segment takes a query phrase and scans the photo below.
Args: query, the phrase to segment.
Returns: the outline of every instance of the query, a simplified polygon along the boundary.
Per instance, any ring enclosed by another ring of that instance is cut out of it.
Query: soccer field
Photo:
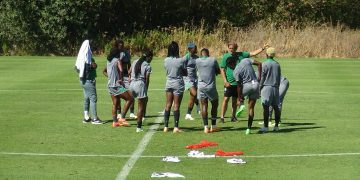
[[[262,121],[262,108],[259,100],[256,106],[254,128],[251,135],[245,135],[247,123],[246,113],[242,115],[239,122],[233,123],[227,118],[225,124],[219,124],[223,131],[216,133],[204,134],[200,116],[193,111],[194,121],[184,121],[189,95],[186,91],[181,107],[181,117],[180,126],[186,132],[178,134],[162,132],[162,117],[157,113],[163,110],[165,102],[165,75],[162,58],[155,58],[152,63],[153,72],[151,77],[147,115],[143,133],[135,133],[136,121],[130,121],[133,126],[113,128],[110,123],[99,125],[83,124],[83,93],[78,81],[78,77],[74,70],[75,57],[0,57],[0,179],[114,179],[128,172],[127,179],[150,179],[151,172],[173,172],[182,174],[188,179],[358,179],[360,175],[360,72],[360,59],[279,59],[283,74],[290,80],[290,86],[283,105],[282,122],[279,133],[256,134],[257,130],[263,125],[257,124]],[[199,149],[207,154],[213,154],[219,149],[226,151],[243,151],[245,155],[240,157],[248,163],[241,165],[228,164],[225,157],[198,159],[185,157],[189,150],[185,149],[186,145],[198,143],[202,140],[218,142],[220,146]],[[106,77],[101,74],[105,63],[105,58],[95,58],[98,64],[97,74],[98,112],[101,120],[111,120],[111,100],[106,88]],[[181,163],[161,162],[162,156],[180,156]],[[217,79],[217,88],[222,101],[223,85],[219,75]],[[170,127],[173,127],[173,117],[170,117]],[[159,127],[155,132],[149,128]],[[230,108],[226,114],[230,115]]]

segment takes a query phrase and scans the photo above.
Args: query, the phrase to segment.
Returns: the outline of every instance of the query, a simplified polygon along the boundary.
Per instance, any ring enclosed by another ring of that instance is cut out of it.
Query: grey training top
[[[243,58],[236,67],[233,72],[233,75],[235,79],[237,82],[241,82],[243,84],[253,81],[253,80],[257,82],[257,77],[254,70],[253,65],[254,60],[249,58]]]
[[[137,64],[138,60],[136,60],[132,63],[131,70],[131,80],[134,81],[141,81],[145,82],[146,80],[146,76],[152,72],[152,69],[149,63],[145,61],[141,64],[141,71],[136,78],[135,70],[136,62]]]
[[[262,75],[260,83],[260,88],[262,88],[264,86],[270,86],[279,88],[281,77],[281,69],[279,63],[272,59],[268,59],[262,63]]]
[[[167,57],[164,61],[164,67],[166,72],[167,82],[166,84],[167,88],[173,88],[177,89],[179,84],[183,84],[184,82],[183,83],[182,71],[185,70],[186,70],[186,66],[185,61],[186,63],[186,59],[184,56],[183,58]]]
[[[187,76],[186,78],[190,81],[195,81],[197,78],[196,66],[196,62],[195,62],[199,57],[197,55],[193,55],[189,54],[185,56],[187,60],[186,64],[187,72]]]
[[[118,61],[120,61],[116,58],[114,58],[110,61],[107,61],[107,69],[108,83],[108,87],[117,87],[121,85],[116,81],[120,80],[118,65]]]
[[[124,50],[120,53],[120,57],[119,58],[122,63],[123,73],[122,71],[123,75],[124,76],[128,76],[128,65],[132,64],[131,63],[131,57],[130,53],[126,50]]]
[[[215,79],[216,74],[216,70],[219,70],[219,65],[215,58],[211,57],[202,57],[197,59],[196,60],[196,66],[198,73],[198,88],[215,88],[216,86],[216,77]]]

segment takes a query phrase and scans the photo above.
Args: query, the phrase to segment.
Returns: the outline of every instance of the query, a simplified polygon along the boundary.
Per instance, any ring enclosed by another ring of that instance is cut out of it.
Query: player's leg
[[[173,93],[167,91],[166,94],[166,103],[164,113],[164,132],[167,132],[168,130],[169,119],[170,115],[170,111],[173,103],[174,97]]]
[[[233,96],[231,97],[232,101],[232,115],[231,122],[237,122],[238,121],[236,117],[237,102],[237,96]]]
[[[220,131],[220,127],[219,129],[216,125],[217,113],[219,102],[218,98],[217,98],[211,101],[212,108],[211,106],[211,127],[210,131],[212,132],[216,132]]]
[[[208,102],[207,98],[203,98],[199,101],[201,101],[201,113],[203,121],[204,129],[204,133],[209,133],[208,124]]]
[[[249,97],[248,104],[248,121],[247,130],[246,134],[250,134],[250,131],[252,127],[254,116],[254,111],[256,103],[256,99],[250,99]]]
[[[119,121],[118,123],[117,114],[117,107],[119,106],[120,98],[118,96],[112,95],[111,94],[112,104],[112,115],[113,125],[112,123],[113,127],[121,126],[120,125]]]
[[[93,116],[92,124],[103,124],[103,123],[99,118],[97,114],[97,97],[96,86],[96,82],[94,81],[90,82],[89,83],[89,94],[90,106],[91,112]]]
[[[84,116],[83,123],[87,123],[91,122],[91,119],[89,115],[90,103],[89,94],[87,89],[86,82],[84,84],[81,80],[80,82],[81,86],[83,87],[84,101]]]
[[[136,132],[140,132],[144,131],[142,129],[142,117],[143,119],[146,104],[146,100],[147,102],[146,98],[139,98],[138,101],[138,105],[137,120],[137,127]]]
[[[187,113],[185,117],[186,120],[194,120],[194,119],[191,115],[191,113],[193,109],[193,107],[195,103],[196,100],[197,102],[197,100],[196,96],[197,92],[196,88],[193,85],[190,89],[189,87],[189,95],[190,93],[188,108]]]
[[[174,96],[174,106],[173,110],[174,120],[175,121],[174,124],[174,128],[173,132],[175,133],[180,132],[182,131],[179,129],[180,110],[181,103],[183,96],[183,94],[181,93],[175,93]]]
[[[125,118],[126,116],[126,114],[130,107],[134,102],[134,98],[130,95],[129,91],[127,91],[119,95],[120,97],[121,98],[125,100],[126,101],[124,106],[123,111],[121,115],[122,116],[120,120],[124,125],[128,125],[128,123],[127,123]]]
[[[225,96],[224,94],[224,98],[222,103],[221,112],[220,122],[223,123],[224,123],[224,118],[228,107],[228,103],[230,99],[230,98],[229,96]]]

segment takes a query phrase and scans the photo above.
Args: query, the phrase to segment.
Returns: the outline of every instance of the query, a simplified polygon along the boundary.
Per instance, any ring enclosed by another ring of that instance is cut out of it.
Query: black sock
[[[125,112],[122,112],[121,114],[121,118],[125,118],[126,115]]]
[[[250,116],[249,114],[248,119],[248,129],[251,129],[253,121],[253,116]]]
[[[179,124],[180,115],[180,111],[178,109],[177,111],[173,111],[174,116],[175,126],[173,126],[177,128]]]
[[[203,122],[204,126],[208,126],[208,117],[204,117],[203,120]]]
[[[187,114],[191,114],[193,108],[188,107]]]
[[[165,109],[164,114],[164,126],[167,127],[168,127],[170,114],[170,111],[166,111]]]
[[[117,116],[113,116],[113,122],[117,122],[118,120],[117,121]]]
[[[212,126],[216,126],[216,117],[212,117],[211,120],[211,124]]]
[[[263,105],[263,108],[264,112],[263,110],[264,123],[264,127],[268,127],[269,117],[269,106]]]
[[[280,121],[281,116],[281,112],[279,108],[275,106],[274,110],[275,112],[275,125],[277,128]]]
[[[141,128],[142,126],[142,120],[141,119],[137,121],[137,128]]]

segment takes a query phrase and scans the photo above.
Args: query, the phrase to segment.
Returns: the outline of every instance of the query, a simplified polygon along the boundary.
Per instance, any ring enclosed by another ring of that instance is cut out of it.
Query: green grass
[[[0,57],[0,153],[0,179],[114,179],[125,164],[129,157],[76,157],[9,155],[2,152],[62,154],[80,154],[131,155],[144,135],[135,133],[135,121],[131,121],[132,128],[112,128],[110,124],[96,126],[82,123],[82,90],[78,83],[77,76],[73,69],[75,57]],[[281,133],[254,134],[245,137],[246,119],[246,112],[239,123],[230,123],[220,124],[224,131],[206,135],[202,133],[202,126],[199,115],[193,114],[197,119],[196,121],[181,120],[180,125],[187,132],[180,134],[164,133],[160,130],[155,133],[142,155],[146,156],[185,155],[189,151],[183,147],[189,144],[197,143],[202,140],[217,141],[219,146],[200,150],[210,154],[219,149],[226,151],[244,151],[246,156],[304,154],[343,153],[360,153],[360,110],[360,76],[359,72],[360,60],[352,59],[281,59],[282,72],[290,81],[290,88],[284,102]],[[225,158],[205,159],[180,158],[183,162],[176,164],[162,162],[161,158],[141,157],[130,172],[128,179],[150,179],[151,172],[176,172],[185,175],[187,179],[355,179],[360,176],[360,155],[347,156],[293,157],[264,158],[244,157],[248,164],[239,166],[227,164]],[[161,58],[157,58],[152,62],[153,72],[150,85],[148,116],[144,128],[148,129],[164,106],[164,72]],[[106,79],[101,73],[105,63],[105,58],[96,58],[99,65],[97,82],[98,94],[98,111],[101,119],[111,120],[111,101],[106,88]],[[258,123],[262,118],[262,110],[259,101],[256,106],[254,132],[261,127]],[[181,109],[181,119],[185,116],[189,94],[185,94]],[[221,81],[218,76],[218,90],[221,98],[223,90]]]

